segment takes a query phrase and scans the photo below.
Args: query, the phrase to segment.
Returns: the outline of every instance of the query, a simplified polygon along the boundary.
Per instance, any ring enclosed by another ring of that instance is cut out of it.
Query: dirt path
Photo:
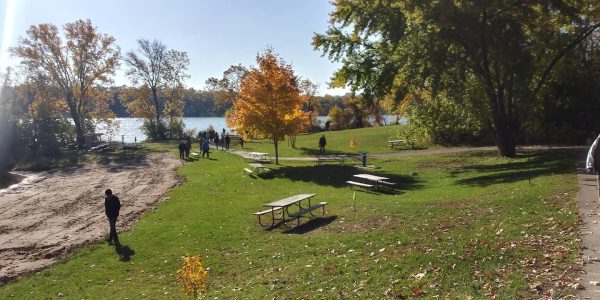
[[[581,285],[586,289],[580,290],[579,296],[583,299],[600,299],[600,287],[589,282],[600,282],[600,202],[598,198],[598,192],[596,180],[597,176],[586,173],[584,167],[585,161],[579,161],[578,175],[579,185],[579,189],[577,197],[577,204],[579,212],[583,222],[581,227],[581,231],[583,246],[583,260],[584,264],[583,269],[583,273],[581,276]]]
[[[83,167],[51,172],[33,173],[24,173],[28,177],[22,184],[0,191],[0,269],[0,285],[9,278],[41,269],[55,263],[70,253],[72,249],[103,239],[108,231],[108,223],[104,214],[104,190],[110,187],[122,202],[121,214],[117,224],[119,231],[127,230],[140,218],[143,213],[151,209],[164,198],[166,191],[180,182],[175,170],[182,163],[170,154],[153,153],[123,164],[111,162],[104,165],[87,165]]]

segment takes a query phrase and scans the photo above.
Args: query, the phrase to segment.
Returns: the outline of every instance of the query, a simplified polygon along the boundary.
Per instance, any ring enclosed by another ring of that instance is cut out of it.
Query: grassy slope
[[[116,299],[149,297],[170,299],[181,297],[174,275],[184,255],[200,255],[209,268],[209,297],[223,299],[303,298],[318,299],[405,297],[444,295],[454,299],[470,295],[487,299],[486,293],[498,293],[504,298],[517,298],[529,292],[525,279],[532,269],[542,270],[552,264],[552,271],[557,276],[575,260],[578,248],[575,207],[576,179],[572,171],[572,155],[563,153],[537,153],[512,159],[505,159],[482,153],[416,157],[374,162],[383,167],[376,172],[401,183],[399,194],[373,194],[357,192],[356,211],[353,210],[352,192],[343,183],[358,171],[350,167],[331,165],[315,167],[309,164],[291,163],[277,167],[265,178],[253,178],[243,175],[242,169],[248,164],[240,158],[223,152],[214,152],[213,159],[190,163],[179,170],[189,181],[169,192],[170,199],[145,217],[130,232],[121,234],[122,243],[132,249],[131,260],[121,261],[114,248],[102,244],[89,246],[77,252],[69,261],[0,288],[0,298],[56,298],[59,293],[70,299],[101,299],[110,294]],[[263,204],[295,193],[317,193],[316,201],[329,201],[327,217],[292,230],[284,227],[269,231],[262,231],[252,213]],[[545,286],[557,287],[543,276],[538,279]]]
[[[326,150],[327,154],[350,153],[359,153],[365,151],[369,153],[386,153],[391,150],[387,146],[387,141],[391,139],[396,139],[396,132],[400,125],[394,125],[390,126],[386,126],[346,130],[340,131],[332,131],[316,133],[297,135],[296,149],[289,147],[287,140],[279,143],[279,156],[296,156],[317,155],[319,150],[318,143],[320,137],[324,134],[327,140]],[[244,144],[245,148],[252,151],[267,152],[274,156],[274,145],[268,140],[252,140]],[[350,139],[356,138],[357,144],[355,148],[350,147]],[[234,143],[233,148],[240,149],[238,144]]]

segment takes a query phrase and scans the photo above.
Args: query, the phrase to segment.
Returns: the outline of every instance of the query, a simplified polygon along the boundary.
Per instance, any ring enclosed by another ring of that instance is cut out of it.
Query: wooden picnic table
[[[397,183],[389,182],[388,183],[389,178],[385,177],[368,174],[357,174],[352,176],[363,179],[373,183],[376,187],[391,186],[397,185],[395,184]]]
[[[254,172],[260,173],[266,170],[266,166],[260,163],[250,163],[249,165]]]
[[[368,180],[371,181],[377,182],[380,181],[388,180],[390,178],[384,177],[368,174],[355,174],[357,175],[352,175],[355,177]]]
[[[299,194],[262,205],[270,209],[253,214],[258,215],[260,224],[263,225],[260,216],[270,213],[272,218],[271,226],[275,225],[275,221],[285,222],[290,220],[297,219],[299,224],[299,218],[308,213],[312,215],[312,211],[323,206],[323,213],[324,211],[324,206],[328,203],[324,202],[315,205],[311,205],[311,198],[317,194],[312,194]],[[297,207],[297,211],[293,212],[290,212],[289,207]],[[309,205],[301,205],[306,199]],[[281,211],[281,213],[276,216],[275,211]]]
[[[392,149],[397,146],[401,146],[407,144],[405,140],[389,140],[388,142],[388,146]]]
[[[325,162],[340,162],[340,164],[345,165],[347,158],[348,160],[348,155],[328,155],[326,156],[317,156],[315,160],[315,164],[318,165],[319,165]]]
[[[269,153],[255,152],[249,152],[247,158],[251,160],[258,161],[268,161],[270,160],[269,155]]]

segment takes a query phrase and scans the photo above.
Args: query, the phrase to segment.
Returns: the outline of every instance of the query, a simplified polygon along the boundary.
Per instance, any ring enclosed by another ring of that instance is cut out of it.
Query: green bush
[[[475,115],[471,111],[448,99],[442,96],[426,101],[414,102],[406,115],[409,129],[418,141],[428,136],[432,143],[443,144],[472,143],[481,140],[484,135],[483,126]]]
[[[142,126],[142,130],[149,140],[165,140],[167,136],[167,129],[166,125],[162,120],[157,123],[153,121],[147,120],[145,120],[143,125]]]

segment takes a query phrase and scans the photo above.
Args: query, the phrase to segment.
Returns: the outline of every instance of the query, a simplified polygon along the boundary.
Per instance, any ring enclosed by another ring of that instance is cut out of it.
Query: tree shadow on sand
[[[561,150],[559,151],[550,151],[522,154],[519,155],[520,158],[525,158],[528,160],[522,161],[491,165],[474,165],[458,168],[450,172],[455,174],[463,172],[476,172],[480,174],[479,176],[458,180],[458,184],[477,186],[487,186],[495,184],[512,183],[524,180],[535,179],[536,177],[553,174],[565,174],[575,172],[572,160],[574,156],[574,152]]]
[[[119,172],[125,170],[131,170],[136,169],[141,167],[145,167],[149,166],[146,154],[135,154],[117,153],[119,154],[105,155],[99,157],[98,164],[102,166],[111,172]]]

